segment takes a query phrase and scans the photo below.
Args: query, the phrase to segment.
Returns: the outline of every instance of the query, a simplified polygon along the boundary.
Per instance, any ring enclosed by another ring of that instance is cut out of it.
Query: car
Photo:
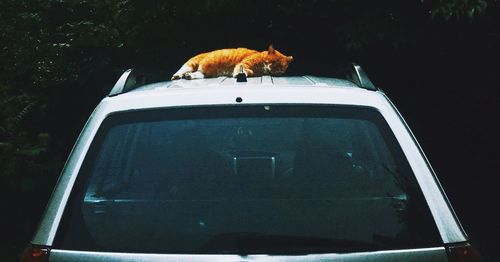
[[[63,169],[40,225],[20,261],[354,261],[479,261],[479,255],[461,226],[428,160],[399,112],[384,92],[373,84],[358,64],[350,64],[340,78],[308,76],[221,77],[205,79],[150,82],[147,74],[132,70],[124,72],[109,94],[96,107],[82,131]]]

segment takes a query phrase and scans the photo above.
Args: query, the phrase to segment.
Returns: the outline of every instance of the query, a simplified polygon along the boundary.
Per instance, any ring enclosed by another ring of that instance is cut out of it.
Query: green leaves
[[[466,18],[471,19],[475,18],[483,14],[486,10],[488,6],[488,0],[437,0],[435,1],[426,1],[430,6],[429,14],[433,18],[442,18],[447,21],[452,19],[459,20]],[[424,0],[420,1],[424,3]]]

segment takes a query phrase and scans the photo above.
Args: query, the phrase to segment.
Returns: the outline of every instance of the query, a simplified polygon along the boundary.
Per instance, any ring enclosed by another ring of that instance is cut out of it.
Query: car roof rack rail
[[[131,69],[129,69],[122,73],[122,74],[115,84],[112,89],[108,95],[110,97],[125,93],[130,91],[139,86],[143,85],[145,82],[144,76],[140,74],[137,74],[137,70]]]
[[[129,92],[134,89],[147,84],[168,80],[167,74],[163,70],[159,68],[138,67],[130,69],[124,71],[115,84],[107,96],[114,96]]]
[[[378,89],[371,81],[363,69],[359,64],[355,63],[349,63],[349,64],[338,67],[334,70],[334,76],[351,81],[359,87],[363,88],[368,90],[377,91]]]

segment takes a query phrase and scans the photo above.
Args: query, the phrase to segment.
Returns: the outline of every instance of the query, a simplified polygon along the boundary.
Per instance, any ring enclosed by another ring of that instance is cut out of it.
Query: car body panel
[[[375,108],[384,117],[400,144],[422,190],[444,244],[463,242],[468,240],[444,194],[438,181],[414,137],[402,118],[383,92],[366,90],[357,87],[349,81],[328,78],[310,77],[267,77],[251,78],[245,83],[237,83],[231,78],[220,78],[196,80],[183,80],[159,83],[141,87],[131,92],[104,98],[91,115],[77,141],[63,170],[39,227],[33,239],[32,244],[48,246],[52,245],[68,199],[85,156],[100,125],[108,115],[118,112],[164,108],[204,106],[276,105],[351,105]],[[301,256],[274,256],[192,255],[148,255],[52,250],[51,261],[82,261],[80,259],[91,261],[104,259],[101,255],[106,255],[106,261],[130,261],[141,258],[141,261],[178,261],[195,259],[201,261],[210,259],[234,261],[249,261],[253,260],[278,261],[310,260],[353,261],[364,257],[368,261],[446,261],[446,250],[442,247],[432,249],[404,250],[343,254],[332,254]]]
[[[115,261],[126,262],[132,261],[155,262],[163,261],[165,262],[174,261],[178,262],[187,261],[218,261],[222,262],[227,261],[240,261],[238,262],[253,261],[282,262],[289,261],[332,261],[353,262],[357,261],[374,262],[398,262],[402,261],[411,262],[418,262],[422,261],[431,262],[437,262],[448,261],[445,248],[426,248],[424,249],[417,249],[389,251],[365,252],[342,254],[317,254],[288,256],[270,255],[195,255],[173,254],[155,254],[123,253],[91,252],[74,251],[52,250],[50,257],[50,262],[67,261],[65,262],[82,261],[107,261],[111,262]]]

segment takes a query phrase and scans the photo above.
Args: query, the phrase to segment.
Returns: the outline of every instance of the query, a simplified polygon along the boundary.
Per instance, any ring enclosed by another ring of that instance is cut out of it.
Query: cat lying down
[[[271,44],[266,51],[258,52],[260,51],[252,50],[246,48],[226,49],[222,49],[197,55],[188,60],[171,78],[173,80],[184,78],[189,80],[194,79],[208,78],[222,76],[230,76],[234,77],[241,72],[241,67],[247,76],[280,75],[284,74],[293,58],[292,56],[286,56],[275,50]]]

